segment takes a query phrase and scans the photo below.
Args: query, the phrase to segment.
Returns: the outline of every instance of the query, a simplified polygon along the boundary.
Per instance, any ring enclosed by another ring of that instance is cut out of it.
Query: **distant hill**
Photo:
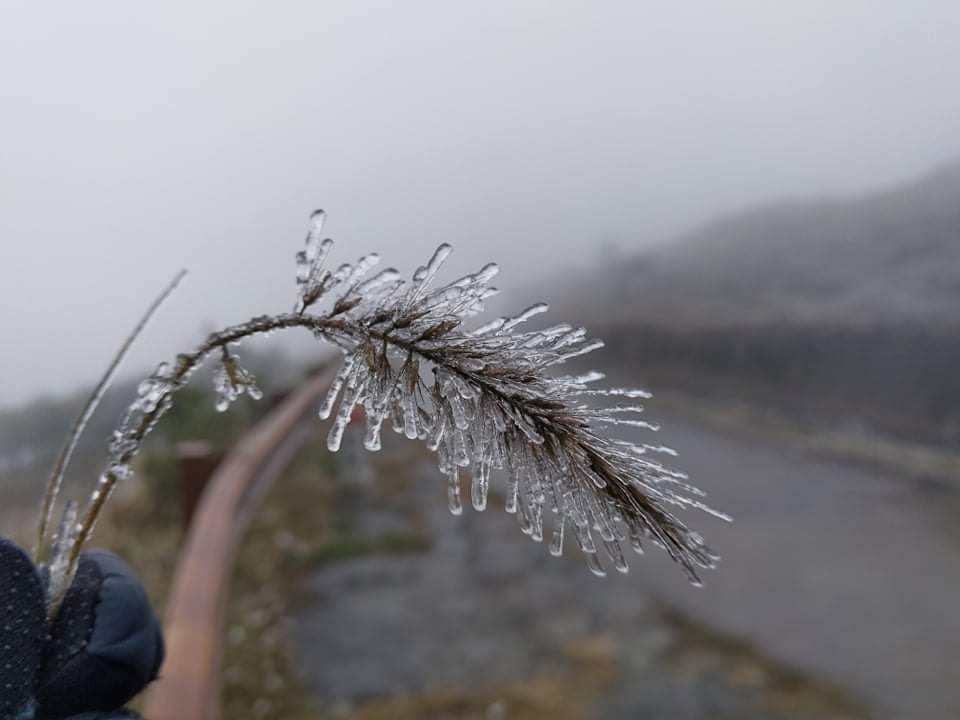
[[[595,333],[607,338],[614,352],[655,381],[696,393],[720,394],[820,417],[863,420],[897,433],[952,442],[960,440],[960,242],[960,162],[901,187],[851,198],[822,199],[773,205],[727,216],[667,246],[622,259],[574,295],[577,314]]]
[[[610,291],[597,316],[606,318],[612,308],[615,319],[648,323],[706,327],[743,326],[787,322],[798,324],[873,326],[903,324],[960,327],[960,162],[943,168],[908,186],[851,198],[824,199],[771,205],[727,216],[671,244],[622,261],[603,285]]]

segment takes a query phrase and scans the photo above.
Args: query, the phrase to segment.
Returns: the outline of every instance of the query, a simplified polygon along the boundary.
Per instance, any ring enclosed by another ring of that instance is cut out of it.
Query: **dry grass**
[[[608,638],[597,636],[568,647],[564,653],[565,668],[559,672],[536,676],[508,686],[485,689],[449,689],[367,703],[348,716],[353,720],[499,720],[507,718],[511,720],[582,720],[590,715],[589,708],[619,677],[618,660],[615,642]]]

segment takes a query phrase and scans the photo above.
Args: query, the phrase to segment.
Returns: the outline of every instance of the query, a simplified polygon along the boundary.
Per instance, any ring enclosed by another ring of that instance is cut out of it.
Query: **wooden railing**
[[[333,371],[325,370],[318,373],[274,409],[236,444],[214,471],[193,515],[174,575],[165,622],[167,657],[159,680],[150,688],[144,715],[150,720],[219,720],[224,626],[232,565],[240,542],[264,493],[287,466],[315,428],[314,410],[333,378]]]

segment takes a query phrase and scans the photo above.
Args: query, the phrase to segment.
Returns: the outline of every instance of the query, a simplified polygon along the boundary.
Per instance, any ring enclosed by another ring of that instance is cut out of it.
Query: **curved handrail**
[[[326,369],[319,372],[272,411],[250,431],[244,435],[226,456],[212,476],[193,518],[175,570],[166,617],[167,658],[158,681],[150,688],[144,713],[149,720],[217,720],[220,716],[221,671],[225,617],[231,570],[238,547],[263,494],[287,466],[310,435],[313,426],[303,421],[333,380],[333,370]]]

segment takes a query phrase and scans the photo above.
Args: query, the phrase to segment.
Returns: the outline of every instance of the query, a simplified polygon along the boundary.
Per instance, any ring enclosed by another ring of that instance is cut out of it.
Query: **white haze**
[[[328,209],[339,260],[377,249],[387,262],[409,271],[442,240],[457,247],[451,273],[494,260],[505,266],[500,285],[515,288],[560,267],[595,264],[597,253],[660,242],[725,210],[783,196],[854,191],[894,183],[955,156],[960,148],[960,95],[956,91],[960,5],[953,2],[507,2],[498,3],[232,2],[202,3],[4,3],[0,32],[0,304],[0,406],[92,382],[152,295],[183,265],[193,272],[187,284],[143,339],[131,365],[138,368],[191,345],[204,329],[293,304],[293,262],[310,210]]]

